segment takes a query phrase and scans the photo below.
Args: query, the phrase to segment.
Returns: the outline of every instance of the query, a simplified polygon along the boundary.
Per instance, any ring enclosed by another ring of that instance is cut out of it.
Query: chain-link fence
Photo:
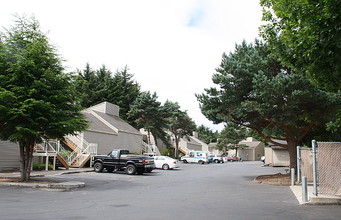
[[[318,162],[317,170],[318,170],[319,193],[323,194],[332,195],[336,195],[341,196],[341,142],[335,143],[337,142],[318,142],[317,162]]]

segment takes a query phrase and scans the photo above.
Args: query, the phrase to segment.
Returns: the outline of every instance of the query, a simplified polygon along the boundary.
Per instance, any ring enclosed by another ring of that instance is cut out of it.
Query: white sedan
[[[178,161],[170,157],[166,156],[154,156],[155,167],[158,168],[160,168],[166,170],[175,168],[179,168]]]

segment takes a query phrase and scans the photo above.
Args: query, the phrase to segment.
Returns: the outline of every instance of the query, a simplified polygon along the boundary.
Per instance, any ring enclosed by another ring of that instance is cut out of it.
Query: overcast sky
[[[10,27],[15,19],[13,14],[34,16],[40,23],[43,31],[47,32],[51,43],[57,47],[59,54],[67,61],[63,64],[68,67],[68,71],[84,68],[87,62],[96,70],[104,64],[113,72],[127,65],[134,76],[134,80],[140,84],[143,91],[157,92],[160,102],[168,100],[179,103],[183,111],[187,110],[190,117],[199,125],[203,124],[214,130],[221,130],[222,125],[214,125],[202,115],[195,94],[202,92],[213,85],[211,78],[215,70],[219,66],[223,52],[233,51],[236,43],[241,43],[244,39],[248,42],[252,42],[258,35],[258,28],[261,23],[261,8],[258,0],[98,0],[94,1],[84,0],[7,0],[1,2],[0,13],[0,27]]]

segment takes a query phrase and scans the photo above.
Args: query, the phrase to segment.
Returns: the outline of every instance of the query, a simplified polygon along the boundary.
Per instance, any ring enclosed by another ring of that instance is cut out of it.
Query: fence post
[[[291,186],[294,186],[295,180],[295,169],[293,168],[292,167],[290,172],[291,176]]]
[[[297,146],[297,183],[300,183],[301,179],[301,166],[300,168],[301,157],[300,146]]]
[[[304,176],[302,176],[302,203],[307,202],[308,202],[308,198],[307,185],[307,178]]]
[[[316,152],[316,141],[314,140],[312,140],[312,158],[313,174],[313,195],[318,196],[317,185],[317,169]]]

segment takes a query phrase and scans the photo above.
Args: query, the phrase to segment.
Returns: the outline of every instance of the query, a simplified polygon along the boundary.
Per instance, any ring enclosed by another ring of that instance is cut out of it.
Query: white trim
[[[93,111],[91,110],[90,109],[90,113],[103,123],[111,129],[115,131],[117,134],[119,131],[119,130],[104,119],[99,115]]]

